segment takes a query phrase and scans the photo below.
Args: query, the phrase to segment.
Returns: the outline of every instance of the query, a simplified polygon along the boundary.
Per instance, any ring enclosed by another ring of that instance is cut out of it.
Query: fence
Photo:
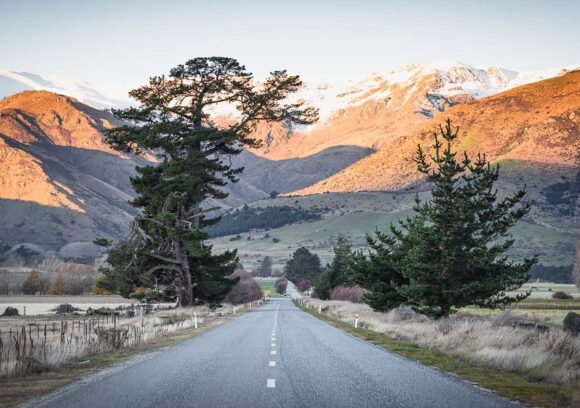
[[[23,321],[4,319],[3,323],[8,324],[13,321],[16,325],[0,328],[0,378],[16,375],[27,375],[106,351],[137,345],[182,329],[202,327],[207,321],[222,316],[234,314],[242,309],[250,309],[260,303],[254,302],[244,305],[232,306],[228,305],[214,311],[210,310],[206,307],[198,307],[158,311],[153,314],[131,317],[114,314],[102,316],[88,316],[77,318],[64,318],[58,321],[37,320]]]

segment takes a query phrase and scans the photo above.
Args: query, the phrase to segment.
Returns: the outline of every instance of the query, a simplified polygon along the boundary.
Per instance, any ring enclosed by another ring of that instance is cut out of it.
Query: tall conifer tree
[[[113,111],[124,124],[110,131],[108,137],[109,144],[117,150],[139,154],[150,152],[156,155],[159,161],[157,165],[140,167],[131,182],[138,195],[132,204],[141,210],[134,223],[130,238],[112,250],[109,259],[113,268],[107,273],[123,292],[129,292],[136,286],[164,286],[172,288],[183,306],[191,305],[195,299],[217,301],[227,293],[235,281],[224,278],[235,269],[237,257],[235,250],[213,256],[210,246],[203,242],[208,237],[203,228],[217,221],[205,219],[202,204],[208,199],[223,199],[228,195],[222,188],[229,182],[236,182],[242,169],[232,168],[228,158],[240,153],[244,146],[257,147],[261,143],[250,136],[258,121],[285,121],[288,125],[313,123],[317,118],[317,111],[300,103],[290,103],[285,100],[303,85],[300,79],[283,71],[274,71],[262,84],[256,85],[251,73],[234,59],[218,57],[193,59],[171,70],[169,76],[152,77],[148,84],[132,91],[130,95],[139,103],[138,107]],[[220,126],[212,120],[211,113],[225,104],[237,108],[237,118],[225,126]]]
[[[528,272],[535,262],[535,257],[519,263],[509,260],[505,253],[515,243],[508,230],[530,210],[530,204],[524,202],[525,190],[519,190],[514,195],[499,199],[494,186],[499,176],[499,165],[491,166],[484,155],[479,154],[474,161],[465,153],[459,161],[452,147],[458,133],[449,120],[434,135],[433,154],[429,160],[420,145],[415,156],[417,168],[433,186],[430,200],[423,202],[417,197],[414,208],[416,215],[400,222],[400,228],[391,226],[391,235],[377,233],[377,240],[370,240],[371,247],[375,252],[368,258],[358,254],[352,280],[371,291],[365,298],[374,308],[386,310],[402,303],[411,304],[416,311],[435,317],[446,316],[455,310],[468,305],[499,307],[524,298],[529,294],[510,296],[506,292],[520,287],[528,278]]]

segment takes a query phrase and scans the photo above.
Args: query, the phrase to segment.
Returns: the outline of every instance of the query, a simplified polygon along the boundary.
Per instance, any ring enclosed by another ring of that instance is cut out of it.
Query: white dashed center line
[[[267,388],[275,388],[276,386],[276,380],[274,379],[267,379]]]
[[[276,347],[276,343],[272,343],[271,346],[272,347]]]
[[[269,364],[270,367],[275,367],[276,365],[276,361],[270,361]]]
[[[276,351],[274,350],[272,350],[271,353],[271,355],[276,355]]]

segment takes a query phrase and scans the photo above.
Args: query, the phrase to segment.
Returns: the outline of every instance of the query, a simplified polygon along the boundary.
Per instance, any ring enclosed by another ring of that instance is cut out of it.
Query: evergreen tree
[[[235,182],[242,169],[232,168],[228,158],[241,152],[243,146],[257,147],[260,143],[250,136],[258,121],[283,121],[289,124],[310,124],[316,120],[317,112],[298,103],[284,103],[285,99],[300,88],[302,83],[298,76],[289,75],[284,71],[275,71],[259,86],[255,85],[251,74],[234,59],[217,57],[193,59],[171,70],[169,76],[153,77],[148,84],[132,91],[130,95],[140,103],[139,107],[113,111],[124,124],[109,131],[108,141],[113,148],[130,153],[142,154],[149,152],[156,154],[159,160],[158,165],[139,167],[131,183],[138,194],[132,204],[142,211],[135,219],[130,238],[113,250],[109,259],[112,268],[106,273],[121,292],[129,292],[136,286],[156,287],[162,285],[171,289],[177,296],[180,305],[191,305],[195,298],[210,301],[217,301],[228,293],[237,280],[226,279],[235,269],[237,258],[236,251],[228,251],[219,255],[212,255],[210,246],[204,243],[207,237],[204,228],[218,221],[205,219],[202,203],[208,199],[224,199],[227,195],[222,188],[229,182]],[[238,110],[237,118],[225,126],[219,126],[211,120],[210,113],[216,105],[231,104]]]
[[[499,176],[499,165],[491,166],[484,155],[479,154],[473,162],[465,152],[461,160],[457,160],[452,144],[457,137],[458,129],[452,129],[451,121],[447,120],[445,127],[439,126],[439,134],[434,134],[433,155],[430,162],[420,145],[414,158],[418,169],[433,186],[431,199],[423,203],[417,196],[414,209],[417,214],[400,222],[400,227],[391,226],[391,235],[377,233],[377,240],[369,240],[374,254],[367,258],[358,253],[353,280],[372,292],[365,296],[365,300],[375,308],[385,310],[402,303],[411,304],[416,311],[434,317],[447,316],[455,310],[468,305],[487,307],[499,307],[526,298],[529,294],[510,296],[505,292],[519,287],[529,279],[527,274],[537,258],[525,259],[521,264],[508,260],[504,253],[514,244],[508,230],[529,211],[529,203],[524,203],[525,189],[499,200],[494,185]]]
[[[290,281],[297,283],[304,279],[314,280],[322,271],[320,260],[317,254],[312,254],[308,249],[301,247],[294,252],[292,258],[286,262],[284,270],[285,274]]]
[[[350,285],[351,281],[349,275],[349,270],[353,255],[351,243],[346,239],[340,236],[334,248],[334,257],[330,264],[328,264],[325,271],[317,278],[315,286],[315,292],[318,298],[323,299],[328,299],[330,291],[334,288],[341,285]]]
[[[260,264],[257,269],[257,272],[258,276],[263,277],[271,276],[272,272],[272,258],[269,256],[265,256],[261,263]]]
[[[576,286],[576,287],[580,289],[580,241],[576,241],[575,246],[575,263],[573,269],[573,280]]]

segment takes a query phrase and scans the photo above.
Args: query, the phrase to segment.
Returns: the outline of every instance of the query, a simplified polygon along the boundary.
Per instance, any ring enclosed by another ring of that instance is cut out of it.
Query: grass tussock
[[[362,327],[384,334],[394,339],[415,344],[421,347],[443,353],[477,365],[496,368],[519,374],[530,381],[551,384],[580,386],[580,338],[569,335],[559,328],[552,327],[548,330],[541,330],[529,324],[528,320],[505,312],[495,317],[489,318],[464,314],[458,314],[437,320],[433,320],[415,313],[409,307],[402,307],[386,313],[375,312],[367,305],[341,301],[323,301],[316,299],[308,299],[308,306],[321,310],[327,315],[340,321],[352,323],[357,313]]]

